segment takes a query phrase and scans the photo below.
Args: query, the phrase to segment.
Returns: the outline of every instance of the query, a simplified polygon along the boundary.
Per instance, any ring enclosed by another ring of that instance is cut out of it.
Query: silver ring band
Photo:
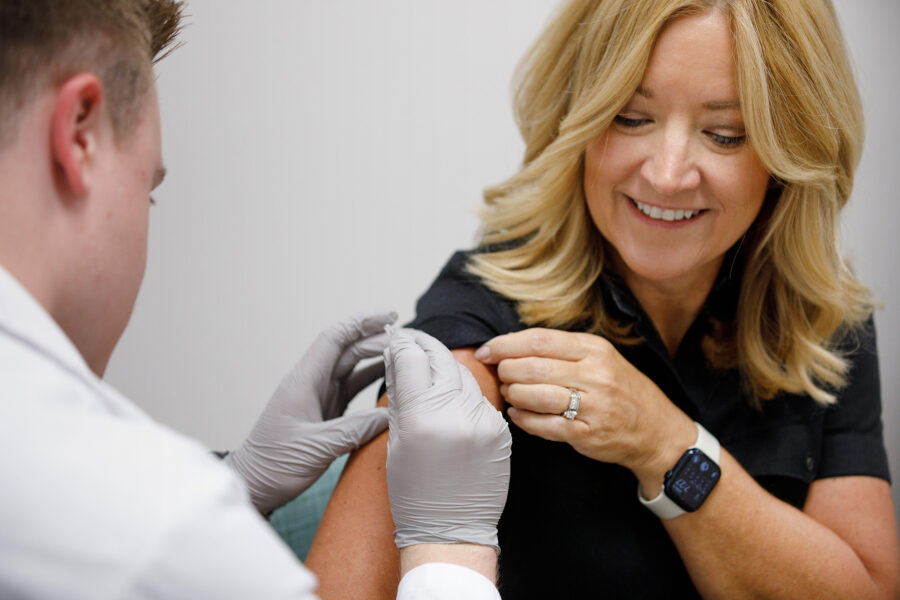
[[[574,420],[577,416],[581,401],[581,395],[579,391],[569,387],[570,398],[569,399],[569,408],[560,415],[569,420]]]

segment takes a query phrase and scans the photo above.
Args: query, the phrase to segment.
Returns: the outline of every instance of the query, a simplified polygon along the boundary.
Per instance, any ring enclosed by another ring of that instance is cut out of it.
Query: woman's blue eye
[[[646,123],[648,120],[644,119],[629,118],[621,115],[617,115],[614,119],[615,123],[624,127],[629,128],[635,128],[640,126]]]
[[[708,135],[718,145],[728,148],[732,148],[737,147],[744,143],[746,136],[738,136],[732,137],[728,136],[724,136],[710,132]]]

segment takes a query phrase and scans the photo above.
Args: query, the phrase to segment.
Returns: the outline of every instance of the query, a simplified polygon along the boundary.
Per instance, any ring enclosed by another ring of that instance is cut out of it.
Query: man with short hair
[[[0,470],[7,479],[0,497],[0,598],[312,598],[316,580],[260,518],[308,488],[335,458],[368,441],[390,424],[391,438],[387,469],[399,545],[405,561],[400,597],[495,597],[496,523],[505,501],[509,475],[509,434],[505,422],[481,396],[473,379],[441,344],[419,332],[389,330],[396,314],[380,313],[349,319],[323,332],[279,386],[245,443],[220,462],[198,443],[158,424],[100,379],[131,314],[145,269],[150,192],[163,180],[159,109],[151,65],[171,48],[179,27],[183,3],[175,0],[0,0]],[[376,369],[355,369],[359,360],[383,353],[391,406],[341,416],[350,398],[379,375]],[[428,452],[434,440],[442,451]],[[483,501],[472,507],[473,493]]]

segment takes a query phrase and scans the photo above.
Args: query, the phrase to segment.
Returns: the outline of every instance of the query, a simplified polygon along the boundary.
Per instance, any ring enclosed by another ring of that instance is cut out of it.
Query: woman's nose
[[[658,137],[652,144],[648,155],[641,166],[641,175],[653,188],[659,194],[669,196],[685,190],[695,189],[700,184],[700,174],[691,151],[691,141],[689,135],[684,132],[663,131],[659,133]]]

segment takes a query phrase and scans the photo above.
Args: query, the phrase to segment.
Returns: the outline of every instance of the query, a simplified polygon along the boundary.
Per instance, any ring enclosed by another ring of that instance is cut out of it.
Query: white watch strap
[[[654,499],[647,500],[639,483],[638,485],[638,498],[640,502],[662,520],[668,520],[682,515],[686,512],[666,495],[663,489]],[[720,446],[716,438],[698,423],[695,422],[698,434],[697,439],[689,449],[698,448],[718,465],[720,457]]]

